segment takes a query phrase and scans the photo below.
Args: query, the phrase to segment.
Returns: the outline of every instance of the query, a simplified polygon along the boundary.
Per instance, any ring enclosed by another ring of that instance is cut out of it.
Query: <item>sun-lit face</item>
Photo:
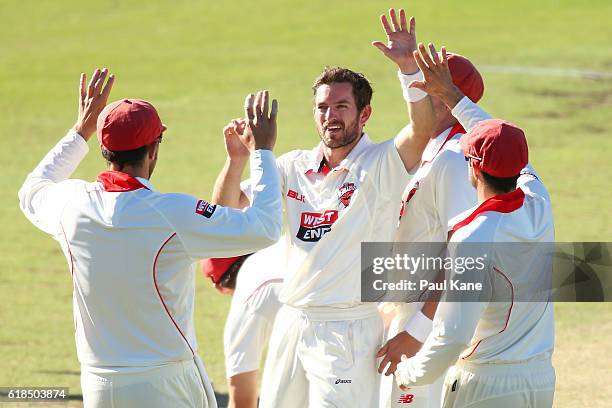
[[[335,83],[325,84],[318,87],[315,94],[314,119],[321,139],[325,146],[332,149],[343,147],[349,145],[357,139],[361,135],[363,124],[360,119],[360,112],[358,112],[353,94],[352,85],[349,83]]]

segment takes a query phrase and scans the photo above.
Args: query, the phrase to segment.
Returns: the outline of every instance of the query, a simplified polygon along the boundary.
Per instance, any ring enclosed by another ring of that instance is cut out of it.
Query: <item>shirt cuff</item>
[[[82,136],[73,129],[70,129],[64,138],[66,142],[74,142],[77,147],[78,151],[84,155],[89,152],[89,146],[87,142]]]
[[[409,84],[414,81],[422,81],[424,78],[423,74],[420,70],[413,74],[404,74],[398,70],[398,77],[400,81],[404,99],[407,103],[417,102],[421,100],[427,96],[427,93],[420,89],[414,88],[410,88]]]
[[[451,111],[452,115],[457,118],[461,117],[462,114],[465,114],[466,109],[470,108],[473,103],[467,96],[464,96],[455,106]]]
[[[417,340],[423,344],[431,332],[433,324],[433,321],[426,316],[419,310],[415,314],[411,319],[405,326],[405,331]]]

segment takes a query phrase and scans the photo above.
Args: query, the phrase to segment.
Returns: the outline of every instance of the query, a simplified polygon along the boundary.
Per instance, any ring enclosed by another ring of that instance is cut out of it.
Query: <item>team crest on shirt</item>
[[[305,242],[318,242],[331,228],[331,227],[338,217],[338,210],[326,210],[328,211],[316,212],[302,212],[300,219],[300,226],[297,234],[297,238]]]
[[[342,184],[339,189],[338,192],[339,201],[343,204],[346,209],[350,203],[350,199],[351,201],[352,196],[356,189],[356,187],[354,183],[348,183],[348,182]]]
[[[216,205],[213,205],[203,200],[199,200],[196,206],[195,213],[196,213],[203,216],[207,218],[210,218],[213,214],[216,208]]]

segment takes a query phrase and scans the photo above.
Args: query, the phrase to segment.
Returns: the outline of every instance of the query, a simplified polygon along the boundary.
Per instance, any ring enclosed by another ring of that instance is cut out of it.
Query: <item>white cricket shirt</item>
[[[238,274],[236,285],[224,330],[224,346],[226,370],[227,377],[258,369],[264,350],[268,343],[273,323],[281,304],[278,298],[282,287],[286,264],[286,240],[282,239],[274,245],[259,251],[247,258],[242,265]]]
[[[330,308],[345,310],[340,315],[347,319],[360,317],[347,314],[346,308],[364,309],[366,316],[377,312],[374,304],[363,304],[360,300],[360,249],[361,242],[374,241],[389,242],[393,240],[401,204],[401,195],[410,178],[392,139],[375,145],[364,132],[360,140],[343,161],[335,168],[331,170],[322,165],[324,156],[321,144],[311,150],[295,150],[278,157],[277,164],[281,177],[282,191],[285,207],[285,217],[288,245],[288,260],[287,271],[280,301],[294,307],[315,309],[323,307],[328,312]]]
[[[533,273],[538,270],[543,272],[553,264],[542,263],[541,245],[532,245],[519,258],[507,256],[509,252],[498,250],[502,247],[490,246],[492,252],[486,263],[486,271],[507,281],[510,300],[506,302],[440,302],[433,323],[433,329],[420,351],[413,357],[399,364],[396,373],[397,382],[409,386],[428,384],[435,380],[459,358],[478,364],[493,363],[514,363],[535,359],[551,357],[554,343],[554,325],[552,304],[544,302],[514,302],[529,291],[534,278]],[[531,168],[526,168],[526,173],[520,177],[514,192],[493,197],[471,211],[469,215],[455,225],[451,241],[452,257],[473,255],[473,248],[463,243],[525,243],[538,244],[554,242],[554,227],[550,196]],[[466,129],[470,129],[479,121],[490,117],[466,97],[452,111]]]
[[[71,130],[45,157],[27,178],[19,193],[21,210],[33,224],[54,237],[60,244],[70,267],[73,286],[73,304],[77,355],[82,365],[101,369],[124,370],[192,359],[197,350],[193,316],[195,285],[195,261],[207,257],[227,257],[256,251],[279,239],[282,224],[278,174],[275,170],[274,155],[269,151],[257,151],[250,157],[254,196],[251,207],[243,211],[216,206],[186,194],[166,194],[155,191],[148,180],[129,176],[119,172],[102,172],[96,182],[68,179],[88,151],[88,145],[80,135]]]

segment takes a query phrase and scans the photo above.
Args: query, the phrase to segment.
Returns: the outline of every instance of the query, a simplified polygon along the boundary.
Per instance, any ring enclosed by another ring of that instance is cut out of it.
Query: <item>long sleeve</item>
[[[52,235],[58,234],[61,228],[59,222],[62,210],[70,198],[68,192],[72,187],[72,183],[64,181],[69,178],[86,155],[89,149],[85,140],[74,130],[70,130],[45,156],[42,160],[27,177],[18,194],[20,207],[25,216],[38,228]]]
[[[464,96],[462,100],[450,111],[455,116],[467,132],[474,127],[477,123],[483,120],[491,119],[491,116],[479,106],[473,102],[467,97]]]
[[[279,240],[282,227],[282,207],[279,176],[274,155],[271,151],[259,150],[251,155],[251,162],[250,190],[252,194],[251,206],[242,210],[214,205],[187,195],[163,195],[164,203],[156,204],[176,231],[190,257],[195,260],[208,257],[222,257],[250,253],[264,248]]]
[[[447,368],[454,364],[465,349],[469,347],[481,317],[488,306],[486,299],[490,299],[490,284],[487,280],[489,274],[483,273],[483,269],[475,265],[474,267],[461,270],[457,269],[447,273],[447,291],[440,301],[434,317],[432,331],[417,354],[399,364],[395,373],[397,383],[408,387],[429,384],[433,382],[441,376]],[[462,259],[477,258],[481,247],[469,243],[451,242],[448,256],[454,259],[453,265],[465,265],[456,261]],[[466,282],[481,282],[485,290],[481,292],[471,291],[460,293],[448,291],[452,280]]]

